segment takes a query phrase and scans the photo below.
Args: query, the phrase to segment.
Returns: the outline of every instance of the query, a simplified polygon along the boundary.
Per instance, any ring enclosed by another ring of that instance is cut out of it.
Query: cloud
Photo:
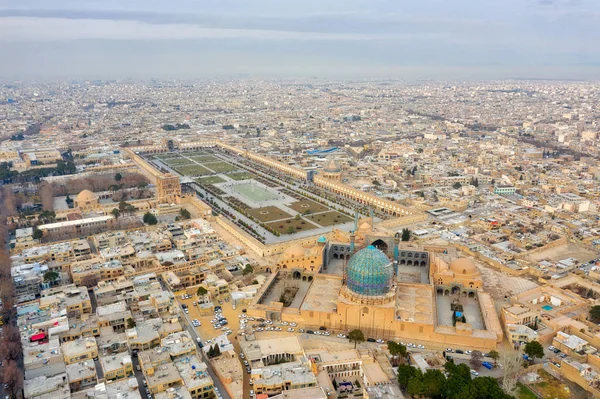
[[[0,17],[0,41],[48,41],[98,39],[123,40],[166,40],[213,39],[230,39],[234,38],[276,41],[295,40],[322,40],[345,41],[382,40],[401,37],[398,35],[391,36],[382,34],[362,33],[339,33],[284,31],[273,30],[205,28],[194,25],[164,23],[158,26],[149,23],[127,20],[80,19],[23,17]]]

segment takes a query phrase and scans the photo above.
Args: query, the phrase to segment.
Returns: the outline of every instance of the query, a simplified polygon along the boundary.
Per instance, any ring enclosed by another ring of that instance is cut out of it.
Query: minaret
[[[355,209],[354,214],[354,226],[353,231],[357,231],[358,230],[358,226],[359,216],[358,210]]]
[[[369,207],[371,222],[371,230],[374,231],[374,211],[372,207]]]
[[[396,277],[398,275],[399,255],[399,250],[400,234],[396,233],[394,237],[394,247],[393,251],[394,263],[394,269]]]
[[[355,232],[353,229],[350,233],[350,253],[351,255],[354,253],[355,243]]]

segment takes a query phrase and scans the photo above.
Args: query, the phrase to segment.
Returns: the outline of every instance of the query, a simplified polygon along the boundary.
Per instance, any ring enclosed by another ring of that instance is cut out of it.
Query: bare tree
[[[52,187],[48,182],[43,181],[39,186],[39,191],[41,199],[42,205],[42,209],[50,211],[54,210],[54,192]]]
[[[7,385],[9,391],[12,395],[16,397],[18,392],[22,389],[23,385],[23,374],[16,361],[12,360],[6,360],[3,364],[1,371],[1,376],[3,383]]]
[[[518,375],[522,365],[522,361],[520,353],[517,351],[509,349],[510,350],[505,350],[500,353],[500,363],[502,364],[504,375],[502,379],[502,388],[506,394],[512,395],[514,392],[519,375]]]
[[[478,370],[481,368],[482,364],[482,360],[483,356],[481,352],[476,350],[471,353],[471,357],[469,361],[469,362],[471,366],[474,370]]]
[[[7,216],[13,216],[17,215],[16,200],[11,186],[2,186],[3,196],[2,213]]]

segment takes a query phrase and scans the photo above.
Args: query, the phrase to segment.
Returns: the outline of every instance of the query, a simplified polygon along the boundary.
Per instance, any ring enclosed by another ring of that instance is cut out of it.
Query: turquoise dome
[[[347,268],[347,284],[349,289],[357,294],[371,296],[384,295],[390,291],[393,275],[393,267],[391,262],[383,252],[371,245],[359,251],[350,258]]]
[[[325,236],[321,235],[317,240],[317,243],[325,243],[327,242],[327,238]]]

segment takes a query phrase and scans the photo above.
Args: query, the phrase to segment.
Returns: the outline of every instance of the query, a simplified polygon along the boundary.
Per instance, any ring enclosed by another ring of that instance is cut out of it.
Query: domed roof
[[[92,191],[85,189],[87,190],[83,190],[76,196],[76,201],[81,202],[85,202],[94,201],[98,199],[98,198]]]
[[[341,172],[341,167],[337,161],[333,159],[330,159],[325,163],[324,168],[324,172],[329,173],[337,173]]]
[[[468,258],[458,258],[450,263],[449,269],[457,275],[461,274],[468,275],[478,274],[479,272],[472,259]]]
[[[392,264],[386,255],[375,247],[370,245],[354,254],[349,260],[347,270],[347,284],[349,289],[357,294],[370,296],[383,295],[390,291],[393,274],[393,269]]]
[[[327,238],[323,235],[322,235],[317,239],[317,243],[325,243],[327,242]]]
[[[293,258],[304,257],[305,255],[305,249],[300,244],[296,243],[287,248],[282,254],[283,257],[288,258]]]

